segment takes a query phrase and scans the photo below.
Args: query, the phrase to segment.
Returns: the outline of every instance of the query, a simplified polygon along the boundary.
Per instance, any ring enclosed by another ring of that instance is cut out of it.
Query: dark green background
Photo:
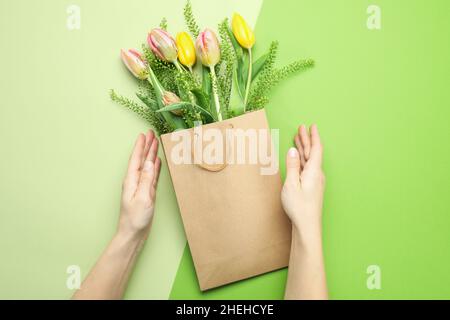
[[[290,147],[297,125],[317,123],[321,132],[325,148],[324,168],[327,180],[324,210],[324,247],[330,297],[335,299],[450,298],[450,205],[449,201],[450,173],[449,123],[450,115],[449,64],[450,1],[285,1],[265,0],[256,27],[256,53],[261,53],[274,38],[280,42],[279,65],[300,57],[313,57],[316,61],[316,68],[284,82],[274,93],[267,109],[271,128],[280,128],[282,154]],[[172,299],[198,298],[207,299],[250,299],[282,298],[287,272],[283,270],[213,290],[203,294],[199,291],[189,251],[187,246],[171,294]],[[368,290],[366,284],[368,265],[380,265],[382,277],[382,290]],[[371,4],[381,6],[382,30],[368,30],[366,8]]]

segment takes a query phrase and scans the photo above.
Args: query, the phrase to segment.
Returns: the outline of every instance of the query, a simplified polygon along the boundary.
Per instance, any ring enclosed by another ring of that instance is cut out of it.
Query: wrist
[[[121,243],[125,244],[129,244],[131,245],[139,243],[144,242],[147,237],[146,232],[143,230],[131,230],[123,228],[119,228],[116,232],[114,236],[114,239]]]
[[[308,228],[300,228],[297,226],[293,225],[292,230],[292,242],[299,246],[305,249],[309,249],[313,250],[320,249],[322,245],[322,232],[320,224],[316,225],[309,225]]]
[[[149,234],[151,227],[152,223],[139,223],[137,224],[132,221],[131,220],[121,216],[116,233],[116,235],[124,239],[144,241],[146,240]]]

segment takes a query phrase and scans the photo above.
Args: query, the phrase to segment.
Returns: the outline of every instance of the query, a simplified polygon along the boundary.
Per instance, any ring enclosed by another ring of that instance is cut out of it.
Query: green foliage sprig
[[[160,28],[166,31],[167,31],[168,27],[167,20],[165,17],[163,18],[162,19],[159,26],[160,26]]]
[[[185,21],[189,31],[194,38],[197,38],[200,32],[200,28],[193,14],[191,2],[188,0],[185,6],[183,14],[184,14]]]
[[[255,86],[252,89],[249,101],[249,110],[256,110],[264,107],[269,101],[268,95],[273,88],[282,80],[295,73],[313,66],[315,62],[311,59],[296,61],[286,66],[276,70],[274,67],[278,51],[279,44],[277,41],[273,41],[270,46],[267,55],[267,59],[265,64],[261,71]]]
[[[146,61],[150,66],[154,72],[156,76],[166,90],[173,92],[177,89],[177,85],[173,80],[178,72],[174,65],[158,58],[154,55],[147,45],[143,44],[142,47],[144,57]]]
[[[158,134],[162,134],[172,132],[175,128],[170,127],[167,123],[163,121],[159,114],[147,107],[145,107],[125,97],[118,95],[114,90],[110,90],[110,96],[111,100],[121,105],[137,114],[145,120],[149,122],[152,127],[156,130]]]
[[[222,105],[226,112],[226,117],[230,116],[229,111],[230,100],[232,85],[233,73],[237,60],[235,51],[233,50],[233,46],[229,36],[228,29],[229,22],[227,18],[221,23],[219,24],[218,28],[221,41],[221,61],[219,65],[218,78],[221,93],[222,101]]]

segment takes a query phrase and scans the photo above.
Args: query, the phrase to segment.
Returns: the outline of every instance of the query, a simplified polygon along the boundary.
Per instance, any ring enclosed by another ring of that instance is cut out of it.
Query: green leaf
[[[163,107],[155,112],[158,112],[156,113],[164,112],[168,112],[182,109],[189,106],[192,106],[191,103],[187,102],[182,102],[178,103],[174,103],[167,106]]]
[[[140,93],[136,93],[136,96],[148,107],[152,110],[154,111],[158,110],[158,105],[156,101],[151,98]]]
[[[176,116],[171,113],[162,113],[165,114],[170,114],[173,118],[173,120],[175,124],[176,130],[180,130],[188,128],[186,123],[183,118]]]
[[[212,86],[211,85],[211,79],[209,69],[206,67],[202,66],[202,85],[203,91],[209,94],[210,96]]]
[[[196,104],[192,105],[197,109],[199,109],[202,114],[209,120],[212,122],[218,121],[217,120],[210,112]]]
[[[239,90],[238,86],[235,80],[233,80],[231,91],[229,108],[231,111],[233,116],[237,116],[243,113],[244,110],[243,99],[239,91]]]
[[[244,99],[245,88],[245,84],[244,79],[246,79],[246,77],[242,77],[243,73],[243,69],[245,69],[244,62],[245,64],[244,59],[242,59],[238,61],[238,63],[237,68],[235,73],[234,76],[236,80],[238,91],[242,99]]]
[[[231,30],[231,29],[228,25],[227,31],[232,44],[236,54],[236,56],[238,60],[242,59],[243,55],[243,50],[241,46],[239,44]]]
[[[252,79],[255,79],[257,75],[258,75],[265,65],[269,57],[269,53],[267,53],[263,55],[254,62],[252,66]]]
[[[182,109],[189,108],[194,109],[192,110],[198,109],[205,117],[214,122],[216,120],[208,111],[196,104],[194,104],[187,102],[181,102],[179,103],[175,103],[164,107],[155,112],[158,112],[156,113],[163,112],[168,112]]]
[[[252,82],[263,69],[267,62],[270,56],[270,52],[271,48],[269,48],[268,52],[261,56],[255,61],[253,62],[252,67]],[[244,77],[244,79],[247,79],[248,73],[248,62],[245,62],[244,66],[242,70],[242,74]]]
[[[267,62],[269,57],[269,53],[266,53],[253,62],[252,67],[252,83],[257,76],[263,69]],[[241,86],[240,90],[242,90],[242,85],[245,93],[246,84],[246,80],[248,77],[248,71],[249,65],[247,55],[246,57],[245,55],[244,62],[241,73]]]
[[[210,99],[208,94],[204,93],[206,92],[199,88],[198,88],[191,90],[191,91],[195,97],[199,106],[205,109],[209,109],[209,103]]]
[[[203,91],[209,95],[209,100],[207,104],[207,108],[210,112],[215,113],[215,109],[214,104],[212,92],[212,85],[211,76],[209,70],[209,68],[202,66],[202,87]]]
[[[162,115],[169,126],[174,128],[177,129],[184,129],[187,127],[186,124],[183,119],[180,118],[176,116],[169,112],[163,112]],[[162,93],[161,91],[155,88],[161,88],[161,90],[165,90],[164,89],[158,79],[155,77],[151,68],[149,68],[150,80],[152,84],[155,89],[155,95],[157,100],[158,108],[159,109],[163,108],[164,106],[162,102]]]

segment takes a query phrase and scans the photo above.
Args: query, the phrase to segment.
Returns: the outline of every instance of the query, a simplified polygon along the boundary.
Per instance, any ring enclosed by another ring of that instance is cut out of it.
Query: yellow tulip
[[[235,13],[233,16],[231,26],[234,36],[243,48],[247,49],[249,57],[249,63],[247,79],[245,92],[244,99],[244,111],[245,113],[248,100],[249,94],[252,78],[252,63],[253,65],[252,56],[252,48],[255,42],[255,36],[253,32],[241,15]]]
[[[241,46],[247,49],[248,49],[252,48],[255,42],[255,36],[253,31],[252,30],[240,14],[235,13],[233,16],[232,21],[232,31],[235,37]]]
[[[177,34],[176,38],[176,42],[178,50],[178,58],[179,60],[182,64],[190,69],[192,68],[196,61],[196,56],[194,44],[190,36],[185,32],[181,32]]]

